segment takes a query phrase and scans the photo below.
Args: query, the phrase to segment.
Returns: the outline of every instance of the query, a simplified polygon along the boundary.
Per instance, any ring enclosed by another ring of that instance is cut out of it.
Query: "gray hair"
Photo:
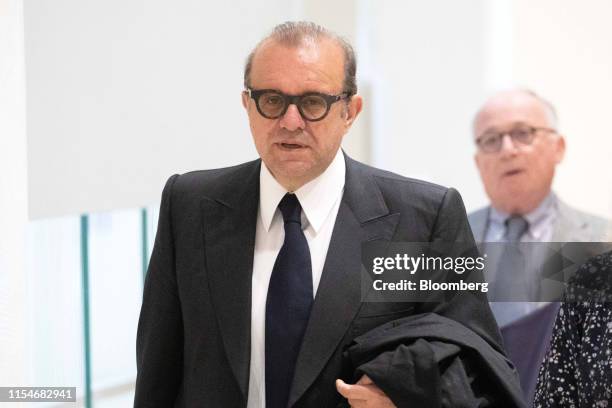
[[[297,47],[309,41],[317,42],[321,39],[329,39],[335,42],[342,50],[344,54],[344,69],[343,92],[347,93],[349,97],[357,93],[356,72],[356,57],[353,49],[349,42],[340,36],[325,28],[312,22],[300,21],[297,22],[289,21],[275,26],[271,33],[258,43],[248,56],[246,62],[244,70],[244,84],[245,88],[250,87],[250,75],[255,54],[264,42],[271,40],[283,45],[290,47]]]
[[[558,131],[558,122],[559,122],[556,109],[553,104],[532,90],[525,88],[518,89],[526,94],[531,96],[540,102],[545,109],[551,126],[553,128]]]

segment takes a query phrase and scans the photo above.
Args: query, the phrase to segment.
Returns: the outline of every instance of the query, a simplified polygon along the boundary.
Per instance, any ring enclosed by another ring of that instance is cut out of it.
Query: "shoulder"
[[[612,223],[608,220],[602,217],[579,210],[567,204],[563,201],[559,199],[557,203],[558,209],[557,221],[555,223],[556,233],[556,237],[563,240],[584,241],[604,241],[612,238]]]
[[[474,241],[468,225],[464,206],[460,195],[457,190],[421,180],[402,176],[392,172],[375,168],[347,158],[347,173],[345,189],[346,202],[360,220],[365,221],[387,214],[400,214],[400,219],[396,229],[404,235],[397,236],[406,241],[421,242],[428,242],[440,236],[449,241]]]
[[[472,230],[477,241],[484,241],[485,239],[486,232],[489,214],[490,206],[484,207],[469,213],[467,216],[469,224]]]
[[[607,297],[612,296],[612,251],[594,256],[581,265],[574,276],[568,282],[568,292],[566,296],[573,300],[584,300],[586,301],[598,299],[592,299],[593,296],[597,297],[603,295]]]
[[[595,225],[605,225],[609,223],[609,220],[599,216],[579,210],[569,205],[560,199],[558,202],[559,211],[559,215],[563,217],[573,219],[579,222],[584,224]]]
[[[250,177],[259,176],[260,160],[252,161],[229,167],[214,169],[202,170],[194,171],[182,174],[177,177],[174,188],[175,192],[188,192],[200,190],[211,190],[228,187],[228,183],[231,185],[237,182],[244,181]]]
[[[478,209],[469,213],[468,214],[468,219],[470,223],[473,223],[478,222],[482,220],[486,220],[487,219],[490,208],[491,207],[487,206]]]
[[[218,197],[222,197],[236,191],[243,190],[246,184],[258,180],[260,165],[260,159],[229,167],[214,169],[193,171],[181,174],[175,174],[169,178],[164,189],[164,194],[172,195],[173,199],[190,198],[203,198],[207,196]]]
[[[395,198],[414,203],[423,202],[434,204],[438,204],[442,202],[445,196],[450,192],[458,195],[456,190],[433,183],[400,175],[396,173],[370,166],[347,157],[347,184],[350,184],[351,178],[358,178],[357,182],[365,182],[369,179],[378,187],[385,198],[391,199]]]

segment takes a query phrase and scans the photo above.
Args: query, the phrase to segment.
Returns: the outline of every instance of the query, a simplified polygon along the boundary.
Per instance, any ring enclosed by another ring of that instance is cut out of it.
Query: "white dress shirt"
[[[269,281],[275,261],[284,241],[284,224],[282,215],[277,207],[287,190],[276,181],[262,161],[260,176],[260,198],[257,221],[252,281],[251,330],[251,354],[249,387],[247,408],[265,408],[265,325],[266,301]],[[294,192],[302,206],[302,229],[309,246],[312,268],[313,295],[316,295],[344,188],[346,171],[343,153],[339,149],[333,161],[323,173]]]

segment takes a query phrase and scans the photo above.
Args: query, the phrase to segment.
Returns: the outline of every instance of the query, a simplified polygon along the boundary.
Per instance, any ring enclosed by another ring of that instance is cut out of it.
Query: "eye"
[[[319,96],[313,95],[308,95],[310,96],[306,96],[301,99],[301,106],[307,109],[318,109],[326,106],[326,103],[324,99]]]
[[[274,94],[266,94],[262,96],[262,102],[266,105],[271,107],[278,106],[283,104],[283,99],[280,95]]]
[[[491,147],[496,145],[498,138],[499,138],[497,133],[490,133],[492,134],[487,134],[483,135],[480,139],[480,144],[484,147]]]
[[[522,141],[528,140],[530,138],[531,134],[531,130],[528,128],[516,128],[510,131],[510,133],[511,137],[515,140]]]

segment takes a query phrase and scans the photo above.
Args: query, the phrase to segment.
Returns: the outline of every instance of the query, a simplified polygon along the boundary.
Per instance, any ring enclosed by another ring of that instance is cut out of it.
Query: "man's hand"
[[[336,386],[339,393],[347,399],[351,407],[356,408],[397,408],[393,403],[379,387],[375,385],[371,379],[367,375],[363,375],[357,383],[353,385],[346,383],[340,379],[336,379]]]

